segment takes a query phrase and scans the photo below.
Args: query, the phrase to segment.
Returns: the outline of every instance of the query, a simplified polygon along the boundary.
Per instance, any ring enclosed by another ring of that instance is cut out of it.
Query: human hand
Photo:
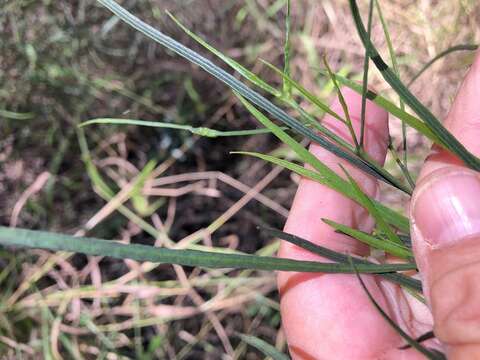
[[[476,276],[480,271],[480,174],[466,168],[457,158],[438,147],[434,147],[420,174],[410,207],[411,231],[414,251],[421,276],[428,307],[413,298],[396,285],[378,276],[362,275],[368,290],[390,317],[414,338],[433,329],[438,340],[431,340],[426,344],[443,350],[450,359],[480,359],[480,283]],[[278,277],[283,325],[293,359],[424,359],[415,349],[399,350],[405,342],[390,326],[371,303],[354,274],[317,274],[280,272]],[[320,219],[325,218],[369,232],[375,224],[364,208],[331,189],[311,180],[302,178],[285,227],[285,231],[334,250],[357,255],[368,255],[368,248],[356,240],[336,232]],[[473,154],[480,156],[480,52],[462,85],[444,125]],[[388,142],[388,114],[369,101],[366,110],[366,151],[379,163],[384,163]],[[315,144],[311,144],[310,151],[338,173],[342,174],[339,164],[343,165],[370,197],[378,197],[378,182]],[[300,260],[326,260],[282,240],[279,256]],[[344,93],[357,134],[360,127],[361,97],[346,89]],[[346,139],[350,139],[348,130],[338,121],[328,116],[323,120],[325,125]],[[341,106],[336,102],[331,106],[341,114]]]

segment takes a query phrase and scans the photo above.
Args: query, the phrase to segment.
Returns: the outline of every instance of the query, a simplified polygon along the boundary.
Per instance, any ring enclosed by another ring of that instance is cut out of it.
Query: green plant
[[[364,151],[362,137],[353,146],[336,136],[316,121],[315,117],[302,108],[296,99],[300,97],[310,102],[321,111],[329,113],[351,128],[349,116],[346,107],[343,116],[334,112],[321,100],[292,79],[289,69],[289,32],[285,47],[285,66],[283,70],[276,69],[283,81],[282,90],[276,89],[248,70],[210,46],[177,22],[188,33],[245,79],[275,100],[271,101],[210,61],[143,22],[111,0],[97,0],[121,19],[147,36],[199,66],[230,87],[249,111],[265,129],[243,131],[231,133],[217,131],[213,129],[168,125],[203,136],[215,137],[220,136],[249,135],[265,132],[271,132],[290,148],[300,161],[311,165],[313,171],[287,159],[259,153],[242,153],[251,156],[255,156],[327,185],[358,202],[368,210],[377,222],[377,233],[365,234],[325,219],[335,229],[366,243],[372,247],[407,259],[401,264],[370,264],[363,260],[356,260],[352,266],[345,255],[323,249],[308,242],[277,231],[275,235],[333,260],[335,264],[312,263],[241,254],[224,254],[212,251],[155,249],[137,245],[122,245],[111,242],[17,229],[0,228],[0,244],[34,247],[132,259],[213,268],[223,268],[227,267],[266,270],[340,272],[363,272],[380,274],[421,294],[420,282],[403,275],[401,271],[415,269],[409,239],[409,224],[404,215],[368,198],[347,174],[348,181],[339,176],[306,150],[297,138],[302,137],[318,143],[341,158],[404,193],[411,194],[414,184],[408,169],[405,146],[403,160],[395,156],[404,178],[397,178],[367,155]],[[480,161],[468,152],[415,97],[399,79],[397,71],[387,66],[372,43],[369,34],[373,6],[371,1],[368,26],[366,30],[359,14],[355,1],[351,1],[352,13],[367,55],[364,69],[363,84],[359,85],[332,72],[327,62],[325,74],[331,79],[342,100],[339,83],[351,87],[362,94],[364,105],[366,98],[371,99],[399,118],[404,124],[412,127],[439,145],[454,153],[473,169],[480,169]],[[367,90],[369,57],[401,99],[400,107],[380,95]],[[122,119],[97,119],[83,124],[84,126],[99,123],[122,125],[129,124],[162,127],[161,123]],[[114,196],[98,176],[87,156],[85,160],[87,168],[107,198]],[[297,112],[296,118],[281,108],[287,107]],[[417,116],[407,113],[404,104],[413,109]],[[266,113],[283,125],[278,125],[264,114]],[[470,47],[456,47],[454,50],[474,49]],[[392,61],[395,65],[395,56],[391,50]],[[378,1],[374,3],[379,10]]]

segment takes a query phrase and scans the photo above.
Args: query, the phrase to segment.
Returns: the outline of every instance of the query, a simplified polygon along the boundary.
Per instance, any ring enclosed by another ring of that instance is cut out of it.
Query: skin
[[[354,275],[334,274],[309,274],[281,272],[278,276],[283,326],[293,359],[425,359],[414,349],[404,350],[398,348],[406,343],[388,324],[374,308]],[[393,320],[414,337],[434,329],[438,339],[428,341],[424,344],[446,352],[449,359],[480,359],[480,284],[474,278],[480,271],[480,236],[473,235],[448,247],[438,248],[427,243],[415,225],[412,229],[413,242],[428,305],[422,305],[399,287],[379,277],[361,275],[369,290],[379,304]],[[308,179],[302,178],[285,227],[285,231],[334,250],[363,256],[368,255],[366,247],[353,239],[335,232],[320,219],[325,218],[368,232],[375,225],[365,209],[329,188]],[[473,154],[480,156],[480,54],[476,58],[461,87],[444,125]],[[412,201],[412,206],[420,191],[428,192],[431,183],[455,171],[468,172],[460,160],[434,146],[422,169]],[[381,164],[385,160],[388,140],[388,114],[369,101],[366,113],[366,151]],[[378,197],[378,184],[376,180],[313,143],[309,150],[339,174],[344,175],[338,164],[343,165],[370,197]],[[283,241],[279,253],[280,257],[302,260],[328,261],[323,258]],[[357,134],[360,126],[361,97],[347,89],[343,90]],[[350,141],[348,130],[338,121],[328,116],[322,121],[331,129]],[[428,218],[431,205],[427,204],[412,210],[412,224],[418,218]],[[452,190],[480,200],[480,192],[467,187]],[[337,112],[343,113],[336,101],[332,106]],[[472,172],[471,176],[479,176]]]

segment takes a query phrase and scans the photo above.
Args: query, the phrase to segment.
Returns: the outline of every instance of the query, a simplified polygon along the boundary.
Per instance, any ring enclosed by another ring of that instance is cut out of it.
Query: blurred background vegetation
[[[265,152],[286,151],[270,135],[209,139],[174,130],[100,125],[79,129],[77,124],[95,117],[122,117],[210,127],[221,130],[256,128],[256,123],[223,85],[123,24],[93,1],[12,0],[0,2],[0,224],[121,240],[125,242],[183,248],[194,245],[226,248],[250,253],[273,254],[277,243],[258,232],[257,226],[282,227],[295,191],[296,176],[252,158],[228,154],[234,150]],[[235,332],[253,334],[282,349],[286,347],[280,324],[274,274],[265,272],[214,270],[210,271],[78,255],[52,254],[45,251],[16,251],[0,249],[0,357],[5,358],[44,359],[137,358],[202,359],[261,358],[260,354],[240,341]],[[188,27],[216,47],[278,87],[282,81],[259,61],[259,57],[282,67],[286,0],[125,0],[122,5],[152,25],[209,56],[164,14],[168,9]],[[333,68],[355,79],[362,73],[364,50],[360,44],[345,0],[292,0],[292,76],[308,89],[328,100],[334,87],[319,71],[324,54]],[[476,1],[397,0],[380,2],[390,30],[399,61],[402,79],[408,80],[433,56],[452,45],[480,42],[480,4]],[[414,93],[442,119],[473,56],[468,53],[456,53],[432,66],[413,86]],[[415,170],[421,164],[429,144],[413,132],[408,135],[409,148],[414,150],[410,166]],[[395,99],[373,68],[370,77],[372,86]],[[372,37],[381,50],[386,48],[381,25],[375,20]],[[405,205],[397,195],[386,192],[384,198],[398,207]],[[393,121],[391,132],[397,145],[401,143],[400,128]],[[364,12],[368,1],[359,1]]]

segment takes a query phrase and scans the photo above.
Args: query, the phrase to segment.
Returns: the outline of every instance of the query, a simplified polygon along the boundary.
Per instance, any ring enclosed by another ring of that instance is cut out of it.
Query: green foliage
[[[267,129],[255,129],[249,130],[227,131],[221,131],[204,127],[194,127],[187,125],[150,121],[130,119],[100,118],[98,119],[94,119],[84,122],[79,125],[81,127],[96,124],[125,125],[133,125],[149,127],[165,128],[188,131],[193,134],[205,137],[215,138],[218,137],[224,137],[243,136],[263,134],[271,132]]]
[[[257,337],[252,336],[243,334],[238,334],[241,340],[254,347],[261,351],[265,356],[269,356],[274,360],[288,360],[289,358],[288,356],[282,353],[277,349],[263,340]]]
[[[352,269],[346,264],[335,264],[293,260],[262,256],[229,254],[225,253],[199,251],[195,250],[180,250],[161,248],[135,244],[123,244],[112,241],[103,240],[92,238],[82,238],[49,232],[0,227],[0,244],[7,246],[15,246],[46,249],[57,251],[77,252],[89,255],[98,255],[124,259],[131,259],[139,261],[144,261],[210,268],[230,268],[264,270],[270,270],[336,273],[351,273]],[[361,264],[357,267],[359,272],[378,273],[397,271],[405,271],[415,269],[415,265],[407,263],[403,264]]]
[[[376,222],[376,230],[370,234],[327,219],[322,219],[335,230],[360,241],[373,248],[403,259],[404,262],[375,264],[364,259],[354,259],[287,233],[271,229],[264,230],[270,234],[334,262],[300,261],[266,256],[227,252],[217,248],[206,251],[191,249],[181,250],[133,244],[125,244],[93,238],[71,236],[48,232],[0,227],[0,244],[7,246],[47,249],[141,261],[199,267],[207,269],[238,269],[272,271],[288,271],[338,273],[357,273],[360,282],[373,304],[391,326],[414,348],[431,359],[444,359],[443,354],[425,348],[409,336],[392,321],[373,299],[358,273],[376,274],[409,290],[415,296],[421,296],[421,282],[401,272],[417,270],[409,240],[409,221],[405,216],[368,197],[344,168],[346,180],[309,152],[298,138],[315,142],[347,163],[409,195],[416,185],[407,167],[406,126],[411,127],[435,143],[458,156],[472,169],[480,170],[480,160],[468,151],[407,88],[437,60],[456,51],[475,50],[477,45],[458,45],[441,52],[424,66],[412,79],[407,86],[400,80],[397,60],[389,32],[378,0],[370,0],[367,29],[365,28],[355,0],[349,0],[354,21],[365,50],[362,85],[335,73],[324,57],[325,71],[320,72],[327,76],[337,93],[344,115],[337,114],[319,97],[294,80],[291,71],[291,0],[279,1],[268,10],[273,14],[276,7],[286,4],[284,55],[282,70],[267,62],[265,64],[282,78],[281,91],[233,59],[227,56],[191,31],[170,13],[169,17],[187,34],[239,75],[242,81],[198,53],[137,18],[113,0],[96,0],[115,15],[112,21],[121,20],[153,40],[201,68],[228,86],[262,127],[258,129],[224,131],[175,123],[114,118],[101,118],[83,122],[80,127],[96,124],[121,125],[134,125],[179,130],[210,138],[264,134],[274,134],[306,167],[281,157],[255,152],[233,152],[258,158],[320,183],[355,201],[366,209]],[[366,101],[372,101],[402,121],[403,145],[403,161],[390,144],[389,149],[402,172],[404,178],[398,179],[369,156],[364,150]],[[125,197],[131,200],[137,214],[121,203],[115,208],[152,237],[159,238],[162,234],[138,215],[150,215],[161,203],[150,204],[139,191],[154,169],[155,161],[150,161],[141,171]],[[76,129],[83,158],[89,178],[99,195],[106,200],[112,200],[117,194],[102,177],[91,158],[82,129]],[[348,127],[351,139],[344,139],[327,128],[301,106],[301,100],[305,100]],[[354,131],[346,102],[342,94],[341,85],[348,87],[362,95],[361,132],[358,140]],[[399,107],[387,98],[368,89],[370,59],[399,97]],[[382,25],[392,64],[392,69],[383,60],[370,38],[374,9],[376,9]],[[288,358],[272,346],[256,337],[240,334],[240,339],[274,359],[284,360]],[[42,347],[45,357],[49,358],[53,355],[48,340],[52,319],[48,307],[42,307]],[[106,349],[114,350],[114,344],[85,316],[81,323],[95,333]],[[0,117],[15,121],[33,119],[36,114],[9,111],[0,108]],[[196,104],[199,112],[205,111],[190,80],[186,80],[185,90]],[[77,72],[76,77],[99,88],[104,88],[109,84],[101,79],[88,79]],[[28,45],[24,50],[33,67],[38,59],[34,46]],[[122,94],[152,108],[152,104],[125,89],[121,89]],[[60,340],[66,349],[73,354],[68,337],[61,335]],[[68,70],[52,68],[49,73],[53,78]],[[0,284],[4,280],[9,271],[1,271]],[[409,106],[418,116],[408,113],[405,105]],[[267,97],[248,86],[253,85]],[[149,353],[154,354],[154,341]],[[265,21],[262,13],[258,21]],[[137,354],[144,355],[141,348]],[[270,254],[275,248],[269,247]]]
[[[428,359],[435,360],[447,360],[444,354],[436,350],[428,349],[423,346],[417,341],[411,337],[392,320],[376,301],[367,288],[363,280],[356,270],[356,275],[363,289],[367,295],[369,299],[376,309],[392,328],[413,348],[422,354]],[[352,262],[351,263],[352,268],[356,269],[356,265]]]
[[[408,89],[400,80],[391,69],[384,61],[371,41],[366,31],[355,0],[349,0],[350,5],[357,30],[370,58],[371,58],[377,68],[381,73],[383,77],[397,93],[405,103],[410,106],[425,123],[429,128],[439,139],[443,146],[463,160],[466,165],[475,170],[480,170],[480,160],[474,155],[469,152],[441,123]]]
[[[403,245],[401,245],[388,239],[377,237],[369,234],[335,222],[327,219],[323,219],[323,221],[332,227],[337,231],[352,237],[376,249],[382,250],[392,255],[400,258],[409,259],[413,258],[412,250]]]

